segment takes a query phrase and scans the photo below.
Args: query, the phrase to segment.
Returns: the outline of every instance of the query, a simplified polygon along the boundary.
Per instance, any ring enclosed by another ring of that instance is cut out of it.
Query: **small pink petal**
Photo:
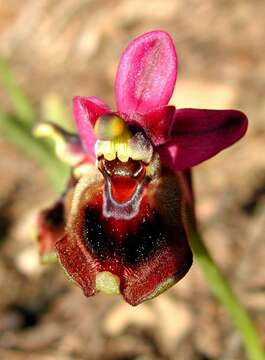
[[[94,146],[96,141],[96,138],[94,134],[93,127],[98,117],[110,112],[110,110],[108,106],[96,97],[81,97],[77,96],[73,98],[73,113],[78,131],[82,141],[86,149],[95,160]]]
[[[116,77],[115,87],[117,107],[118,111],[126,113],[137,112],[143,114],[155,108],[163,106],[167,104],[173,92],[177,74],[177,57],[175,48],[172,40],[168,33],[161,31],[152,31],[141,36],[132,41],[126,49],[123,54],[120,61]]]
[[[46,209],[41,211],[38,215],[37,222],[37,228],[39,252],[40,258],[43,260],[51,255],[55,254],[55,242],[62,238],[65,232],[65,223],[64,216],[65,208],[64,199],[60,199],[54,204],[50,207]]]
[[[147,113],[144,115],[137,118],[135,122],[137,122],[145,131],[147,135],[151,140],[153,144],[157,146],[162,144],[169,140],[170,135],[170,131],[172,127],[174,119],[175,110],[175,106],[165,106],[158,109]]]
[[[171,134],[172,138],[169,142],[158,148],[162,162],[171,169],[178,170],[183,170],[194,166],[212,157],[222,150],[228,147],[240,139],[246,133],[248,122],[246,115],[239,111],[233,110],[212,110],[190,109],[178,109],[175,114],[175,119]]]

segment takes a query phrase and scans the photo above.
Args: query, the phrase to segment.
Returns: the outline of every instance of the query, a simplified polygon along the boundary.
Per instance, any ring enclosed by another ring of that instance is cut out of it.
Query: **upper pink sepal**
[[[83,97],[77,96],[73,98],[73,113],[77,128],[82,141],[86,149],[95,161],[95,156],[94,147],[96,140],[96,138],[94,134],[93,127],[98,117],[110,112],[109,107],[103,102],[99,99],[95,97]]]
[[[171,132],[171,140],[158,148],[162,162],[168,167],[175,170],[182,170],[190,168],[210,158],[222,150],[231,145],[242,137],[247,130],[248,122],[246,115],[240,111],[232,110],[212,110],[190,109],[180,109],[175,112],[174,123]]]
[[[126,49],[123,54],[120,61],[116,77],[115,87],[117,108],[119,112],[129,113],[136,112],[143,114],[156,108],[167,105],[173,92],[177,74],[177,57],[174,45],[172,40],[168,33],[161,31],[152,31],[141,36],[132,41]]]

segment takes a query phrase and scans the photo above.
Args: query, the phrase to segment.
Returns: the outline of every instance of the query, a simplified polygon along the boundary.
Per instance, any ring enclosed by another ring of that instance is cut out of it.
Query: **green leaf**
[[[55,189],[58,191],[62,191],[65,186],[66,180],[69,174],[69,167],[60,161],[52,154],[48,151],[46,146],[41,140],[34,138],[30,131],[28,131],[23,127],[18,119],[12,115],[0,113],[0,130],[4,137],[15,144],[19,149],[42,165]]]

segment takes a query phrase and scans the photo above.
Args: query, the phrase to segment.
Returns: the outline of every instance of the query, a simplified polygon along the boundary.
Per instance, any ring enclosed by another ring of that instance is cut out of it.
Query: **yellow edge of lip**
[[[120,294],[120,281],[119,277],[107,271],[105,271],[97,273],[96,278],[96,290],[110,295]]]

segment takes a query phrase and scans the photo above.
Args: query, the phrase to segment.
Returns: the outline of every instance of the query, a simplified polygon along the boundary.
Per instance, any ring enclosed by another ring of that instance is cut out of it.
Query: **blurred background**
[[[40,266],[34,233],[36,212],[52,202],[65,180],[65,167],[57,173],[56,190],[50,181],[58,164],[49,162],[37,148],[28,131],[32,122],[45,118],[54,119],[71,129],[71,100],[74,95],[95,95],[114,105],[114,79],[119,56],[130,40],[142,33],[154,29],[167,30],[174,39],[179,55],[179,75],[172,101],[177,107],[226,108],[242,109],[250,118],[250,126],[247,136],[237,144],[194,170],[198,218],[208,246],[242,301],[248,309],[265,341],[265,276],[264,272],[265,188],[265,44],[264,40],[265,8],[263,0],[203,0],[154,0],[145,3],[141,0],[0,0],[0,56],[7,61],[13,75],[25,93],[33,107],[23,108],[6,79],[7,63],[0,62],[0,110],[1,114],[0,170],[0,359],[22,360],[99,360],[198,360],[216,359],[229,360],[246,359],[242,343],[225,310],[212,295],[196,262],[186,277],[177,285],[155,300],[132,309],[119,298],[100,295],[88,299],[83,296],[81,290],[68,281],[59,265]]]

